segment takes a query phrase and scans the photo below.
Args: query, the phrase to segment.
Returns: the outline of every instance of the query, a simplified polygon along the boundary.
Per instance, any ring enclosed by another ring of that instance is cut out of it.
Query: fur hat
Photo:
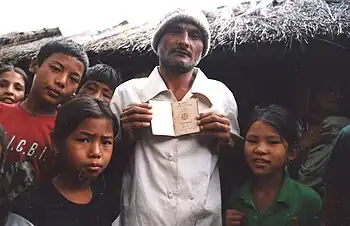
[[[158,45],[161,38],[164,34],[167,27],[171,24],[179,22],[188,22],[193,24],[201,30],[203,34],[203,47],[202,58],[208,54],[210,46],[210,38],[211,40],[210,34],[209,23],[205,15],[200,11],[194,11],[178,9],[167,14],[165,18],[160,24],[155,31],[153,35],[151,44],[152,48],[157,55],[157,51]]]

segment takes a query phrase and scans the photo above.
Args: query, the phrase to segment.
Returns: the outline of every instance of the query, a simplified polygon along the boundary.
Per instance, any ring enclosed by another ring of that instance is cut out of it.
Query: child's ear
[[[33,57],[29,66],[29,71],[34,74],[35,74],[39,66],[37,57]]]
[[[292,150],[288,150],[287,157],[288,160],[290,161],[294,160],[297,156],[297,152],[293,150],[291,151]]]

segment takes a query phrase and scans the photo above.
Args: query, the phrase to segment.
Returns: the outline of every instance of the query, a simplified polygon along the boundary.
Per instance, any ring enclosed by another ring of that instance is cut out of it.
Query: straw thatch
[[[210,22],[212,33],[212,50],[231,51],[237,51],[237,47],[244,44],[277,43],[282,43],[289,46],[293,43],[303,44],[307,44],[312,40],[322,40],[332,43],[335,37],[341,36],[350,37],[350,1],[346,0],[335,0],[327,2],[324,0],[246,0],[248,1],[230,6],[221,7],[206,14]],[[147,23],[139,26],[133,26],[125,24],[100,32],[79,34],[70,38],[84,45],[89,53],[96,54],[116,53],[122,55],[127,55],[132,54],[143,55],[152,54],[150,46],[150,37],[157,23]],[[16,62],[24,58],[28,58],[34,55],[41,45],[53,39],[63,38],[55,36],[28,43],[18,42],[13,42],[0,46],[0,59],[4,61],[9,61]]]

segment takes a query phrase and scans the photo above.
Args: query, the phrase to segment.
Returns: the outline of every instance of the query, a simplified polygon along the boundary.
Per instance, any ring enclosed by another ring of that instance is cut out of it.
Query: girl
[[[110,161],[114,145],[114,140],[119,130],[118,123],[107,103],[90,97],[80,97],[69,101],[61,107],[58,113],[54,129],[52,133],[52,146],[57,156],[58,175],[53,179],[51,183],[38,186],[21,195],[15,200],[9,215],[6,225],[57,226],[65,225],[74,226],[103,226],[111,225],[115,217],[106,204],[108,200],[104,191],[104,187],[99,183],[92,183],[103,171]]]
[[[284,109],[276,105],[272,105],[262,109],[256,109],[252,114],[245,139],[244,150],[245,159],[252,173],[251,178],[238,190],[232,194],[226,214],[226,226],[240,225],[251,226],[269,226],[273,225],[284,226],[288,225],[311,226],[318,223],[318,214],[321,208],[321,200],[318,194],[311,189],[291,179],[285,169],[287,161],[295,158],[296,154],[296,146],[298,142],[298,135],[296,123],[288,112]]]
[[[28,85],[28,77],[25,72],[21,69],[17,67],[15,67],[11,65],[6,65],[8,66],[1,67],[0,70],[0,102],[11,104],[19,102],[25,99],[25,96],[26,88]]]

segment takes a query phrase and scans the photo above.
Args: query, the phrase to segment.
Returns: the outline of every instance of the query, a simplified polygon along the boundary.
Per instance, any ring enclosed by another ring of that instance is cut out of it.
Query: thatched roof
[[[220,7],[213,11],[206,13],[211,25],[212,35],[212,49],[227,51],[236,51],[237,46],[245,44],[270,43],[282,43],[289,45],[293,43],[306,44],[311,40],[317,39],[332,42],[335,37],[340,36],[350,37],[350,1],[346,0],[298,0],[260,0],[248,1],[236,5]],[[143,55],[152,54],[150,46],[150,38],[153,31],[157,24],[149,22],[138,26],[132,26],[129,24],[124,24],[99,32],[80,34],[69,38],[83,44],[90,53],[96,54],[117,53],[121,55],[127,55],[131,54]],[[39,40],[33,41],[28,43],[23,40],[4,43],[0,48],[0,59],[4,61],[9,61],[16,62],[24,58],[28,58],[34,55],[41,45],[53,39],[64,38],[59,36],[49,37],[44,37]]]

